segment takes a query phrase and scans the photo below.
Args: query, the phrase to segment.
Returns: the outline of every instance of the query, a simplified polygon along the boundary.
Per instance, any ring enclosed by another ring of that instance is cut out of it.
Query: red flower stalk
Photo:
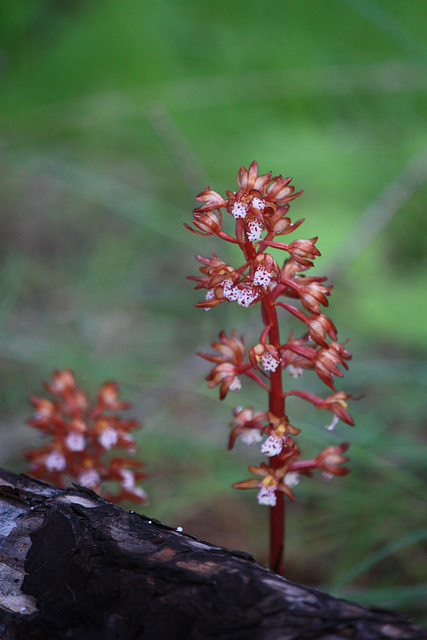
[[[238,489],[258,488],[258,503],[270,506],[270,567],[282,575],[284,570],[284,532],[285,496],[294,501],[292,489],[298,482],[300,474],[308,476],[319,469],[326,478],[348,474],[348,469],[343,466],[349,459],[342,455],[348,444],[328,447],[312,460],[300,460],[301,453],[294,439],[301,431],[291,424],[285,412],[285,399],[292,394],[312,404],[317,408],[333,412],[333,421],[326,429],[332,430],[339,418],[350,425],[354,424],[346,406],[351,396],[335,389],[334,378],[343,376],[340,366],[346,368],[351,355],[343,345],[337,342],[337,330],[331,319],[322,313],[321,306],[327,307],[332,287],[324,284],[326,277],[310,277],[305,274],[320,253],[316,246],[317,238],[295,240],[287,244],[278,240],[277,236],[291,234],[302,224],[303,220],[292,223],[288,215],[291,201],[300,195],[290,183],[292,178],[272,177],[271,173],[259,175],[257,163],[253,162],[247,170],[241,166],[238,175],[238,192],[226,191],[226,199],[208,187],[196,197],[203,204],[194,210],[193,227],[185,225],[190,231],[199,235],[215,235],[222,240],[239,245],[243,255],[242,265],[236,267],[229,265],[213,254],[212,258],[198,256],[202,276],[190,276],[196,283],[196,289],[206,289],[205,299],[195,304],[208,310],[226,302],[248,307],[260,303],[263,326],[258,342],[246,351],[243,340],[238,340],[233,329],[230,339],[222,331],[219,342],[213,342],[212,346],[219,354],[197,354],[216,365],[207,376],[208,387],[220,386],[220,398],[224,399],[228,392],[240,390],[242,376],[253,380],[268,392],[268,411],[253,413],[252,407],[235,409],[228,447],[233,447],[237,438],[248,444],[262,442],[260,451],[268,457],[269,462],[248,469],[257,477],[233,484]],[[313,370],[334,393],[324,399],[296,388],[283,392],[283,373],[284,369],[296,380],[307,370]],[[300,339],[290,332],[287,342],[281,341],[278,313],[282,308],[304,325],[305,332]],[[235,220],[235,235],[231,236],[222,230],[223,213],[229,213]],[[288,253],[282,266],[266,251],[271,247]],[[278,300],[284,298],[299,302],[308,315],[294,305]]]
[[[143,463],[126,456],[106,459],[106,453],[118,449],[123,449],[133,455],[136,450],[136,444],[129,432],[142,427],[136,420],[124,420],[116,413],[130,408],[130,404],[119,399],[119,385],[115,382],[107,382],[100,389],[96,403],[92,406],[87,396],[77,384],[73,372],[69,369],[54,372],[51,382],[44,382],[45,389],[55,398],[51,400],[37,397],[30,398],[35,410],[34,415],[27,423],[52,439],[39,448],[27,451],[26,456],[31,464],[29,474],[62,487],[68,486],[70,479],[101,494],[102,483],[113,481],[119,484],[119,494],[106,493],[105,497],[114,502],[125,500],[141,503],[147,503],[147,495],[136,483],[148,476],[141,470]]]

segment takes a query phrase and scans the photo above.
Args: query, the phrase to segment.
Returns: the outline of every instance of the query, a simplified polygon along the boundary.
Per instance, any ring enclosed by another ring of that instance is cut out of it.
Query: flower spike
[[[30,475],[53,483],[64,488],[72,480],[101,494],[103,482],[116,481],[119,485],[119,494],[106,493],[105,497],[111,501],[117,502],[125,499],[140,503],[148,503],[147,495],[136,483],[148,476],[141,470],[143,463],[128,456],[113,459],[107,464],[104,460],[104,454],[119,447],[132,455],[136,452],[136,444],[130,432],[142,427],[136,420],[125,420],[117,413],[130,408],[130,403],[120,400],[119,384],[113,381],[105,383],[99,391],[96,404],[92,407],[87,396],[78,385],[71,369],[55,371],[50,382],[43,383],[45,387],[54,399],[30,398],[35,412],[27,423],[52,439],[38,448],[28,450],[25,455],[30,462]]]
[[[338,341],[337,330],[332,320],[322,312],[322,307],[328,307],[332,286],[325,285],[326,277],[306,275],[320,253],[316,245],[318,238],[300,238],[287,243],[279,241],[277,236],[293,234],[305,220],[293,222],[289,216],[290,203],[300,195],[291,184],[291,178],[272,177],[272,173],[260,174],[255,161],[248,168],[240,167],[237,178],[238,188],[236,192],[226,190],[226,198],[208,188],[196,197],[204,204],[194,210],[193,233],[216,236],[224,241],[237,244],[242,252],[242,264],[233,266],[225,263],[215,254],[210,258],[196,257],[202,264],[200,277],[190,276],[196,283],[196,289],[206,289],[205,299],[195,305],[209,309],[228,302],[245,308],[260,305],[263,326],[258,343],[249,347],[247,357],[243,337],[238,341],[234,329],[229,338],[221,331],[220,341],[211,343],[218,354],[197,354],[215,365],[207,377],[208,387],[220,386],[220,398],[224,399],[229,391],[240,389],[243,374],[268,392],[268,411],[254,413],[252,407],[235,409],[228,447],[233,448],[238,438],[245,444],[259,445],[268,462],[248,469],[257,477],[233,484],[236,489],[258,489],[257,502],[270,507],[270,567],[283,575],[284,496],[294,501],[293,488],[302,476],[309,476],[318,469],[326,477],[345,475],[349,471],[344,465],[348,459],[343,454],[349,446],[345,444],[325,448],[315,459],[303,460],[294,439],[300,434],[300,429],[292,425],[285,412],[286,399],[293,395],[333,414],[329,430],[333,429],[339,419],[350,425],[355,425],[347,409],[347,401],[352,397],[335,388],[335,379],[344,377],[340,366],[347,370],[351,353]],[[332,392],[325,399],[300,389],[283,390],[283,371],[296,381],[307,371],[313,371]],[[281,342],[278,313],[284,310],[291,321],[302,324],[304,330],[301,338],[296,338],[292,329],[286,343]],[[235,227],[234,235],[226,235],[221,228],[223,212],[227,213]],[[285,252],[283,262],[279,265],[278,251]],[[275,255],[266,252],[271,249]]]

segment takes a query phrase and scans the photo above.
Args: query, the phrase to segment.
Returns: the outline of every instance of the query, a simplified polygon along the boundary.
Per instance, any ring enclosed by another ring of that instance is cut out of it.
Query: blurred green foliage
[[[426,215],[427,139],[425,131],[426,95],[426,26],[423,3],[394,0],[264,1],[104,1],[16,0],[0,5],[0,293],[1,463],[19,471],[26,469],[21,452],[38,438],[25,425],[28,395],[42,393],[41,382],[56,368],[72,366],[80,383],[93,392],[106,378],[118,379],[145,427],[139,438],[141,457],[149,462],[151,504],[146,511],[212,542],[245,549],[265,561],[267,512],[257,505],[254,494],[232,492],[230,483],[246,478],[246,466],[262,460],[255,449],[226,452],[227,428],[234,404],[264,408],[262,395],[248,385],[221,405],[202,383],[208,368],[194,356],[224,329],[247,335],[247,344],[259,333],[256,312],[225,304],[207,314],[192,307],[199,298],[185,277],[198,271],[193,255],[216,251],[226,259],[233,259],[218,242],[190,235],[181,224],[190,221],[195,195],[209,183],[215,190],[235,189],[238,167],[257,159],[261,171],[294,175],[294,184],[306,193],[291,206],[292,219],[305,218],[301,236],[319,236],[316,274],[330,276],[335,286],[328,311],[338,328],[341,342],[349,338],[354,360],[340,388],[364,398],[351,407],[357,428],[339,426],[333,434],[324,432],[319,415],[295,401],[288,404],[293,424],[303,428],[300,443],[307,456],[326,444],[351,441],[352,474],[329,485],[315,481],[304,481],[296,488],[297,502],[288,508],[288,577],[370,604],[394,607],[425,623],[427,539],[425,454],[426,332]],[[308,374],[302,383],[312,390],[317,383]]]

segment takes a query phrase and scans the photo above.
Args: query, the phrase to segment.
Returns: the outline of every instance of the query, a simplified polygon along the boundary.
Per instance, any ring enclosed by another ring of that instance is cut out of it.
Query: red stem
[[[276,491],[276,505],[270,508],[270,569],[279,575],[284,576],[285,519],[285,497],[282,491]],[[265,327],[271,326],[268,333],[270,344],[280,351],[280,337],[276,306],[271,291],[262,298],[262,316]],[[272,414],[278,417],[284,416],[285,410],[285,401],[282,389],[282,371],[280,366],[270,375],[269,404],[269,409]],[[245,240],[244,251],[247,262],[253,261],[257,254],[256,250],[245,234]],[[270,461],[270,469],[278,469],[281,465],[280,456],[271,456]],[[236,237],[241,241],[242,227],[238,219],[236,226]]]
[[[279,491],[276,494],[276,505],[270,508],[270,566],[271,570],[280,575],[284,575],[285,520],[285,505],[284,494]],[[285,402],[282,387],[282,371],[280,366],[273,372],[271,372],[271,386],[269,396],[269,409],[272,414],[278,417],[283,416],[285,411]],[[278,320],[275,306],[271,298],[271,294],[267,294],[262,301],[264,322],[266,326],[271,325],[269,332],[269,342],[279,350],[280,346],[280,338]],[[279,456],[274,456],[270,458],[270,468],[275,469],[280,467],[281,461]]]

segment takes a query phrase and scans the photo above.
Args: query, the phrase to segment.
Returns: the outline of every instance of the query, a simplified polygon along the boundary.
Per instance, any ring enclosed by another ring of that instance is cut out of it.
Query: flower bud
[[[316,256],[320,256],[321,255],[317,248],[314,246],[318,238],[316,237],[311,239],[298,239],[289,244],[287,249],[295,261],[304,266],[312,266],[312,260],[314,260]]]
[[[209,235],[216,234],[220,231],[221,227],[219,217],[212,211],[208,211],[207,213],[203,213],[195,212],[194,215],[193,224],[199,229]]]
[[[343,443],[338,446],[331,446],[324,449],[316,458],[317,467],[330,474],[338,476],[349,473],[349,469],[337,466],[349,462],[349,458],[342,455],[349,447],[349,443]]]

